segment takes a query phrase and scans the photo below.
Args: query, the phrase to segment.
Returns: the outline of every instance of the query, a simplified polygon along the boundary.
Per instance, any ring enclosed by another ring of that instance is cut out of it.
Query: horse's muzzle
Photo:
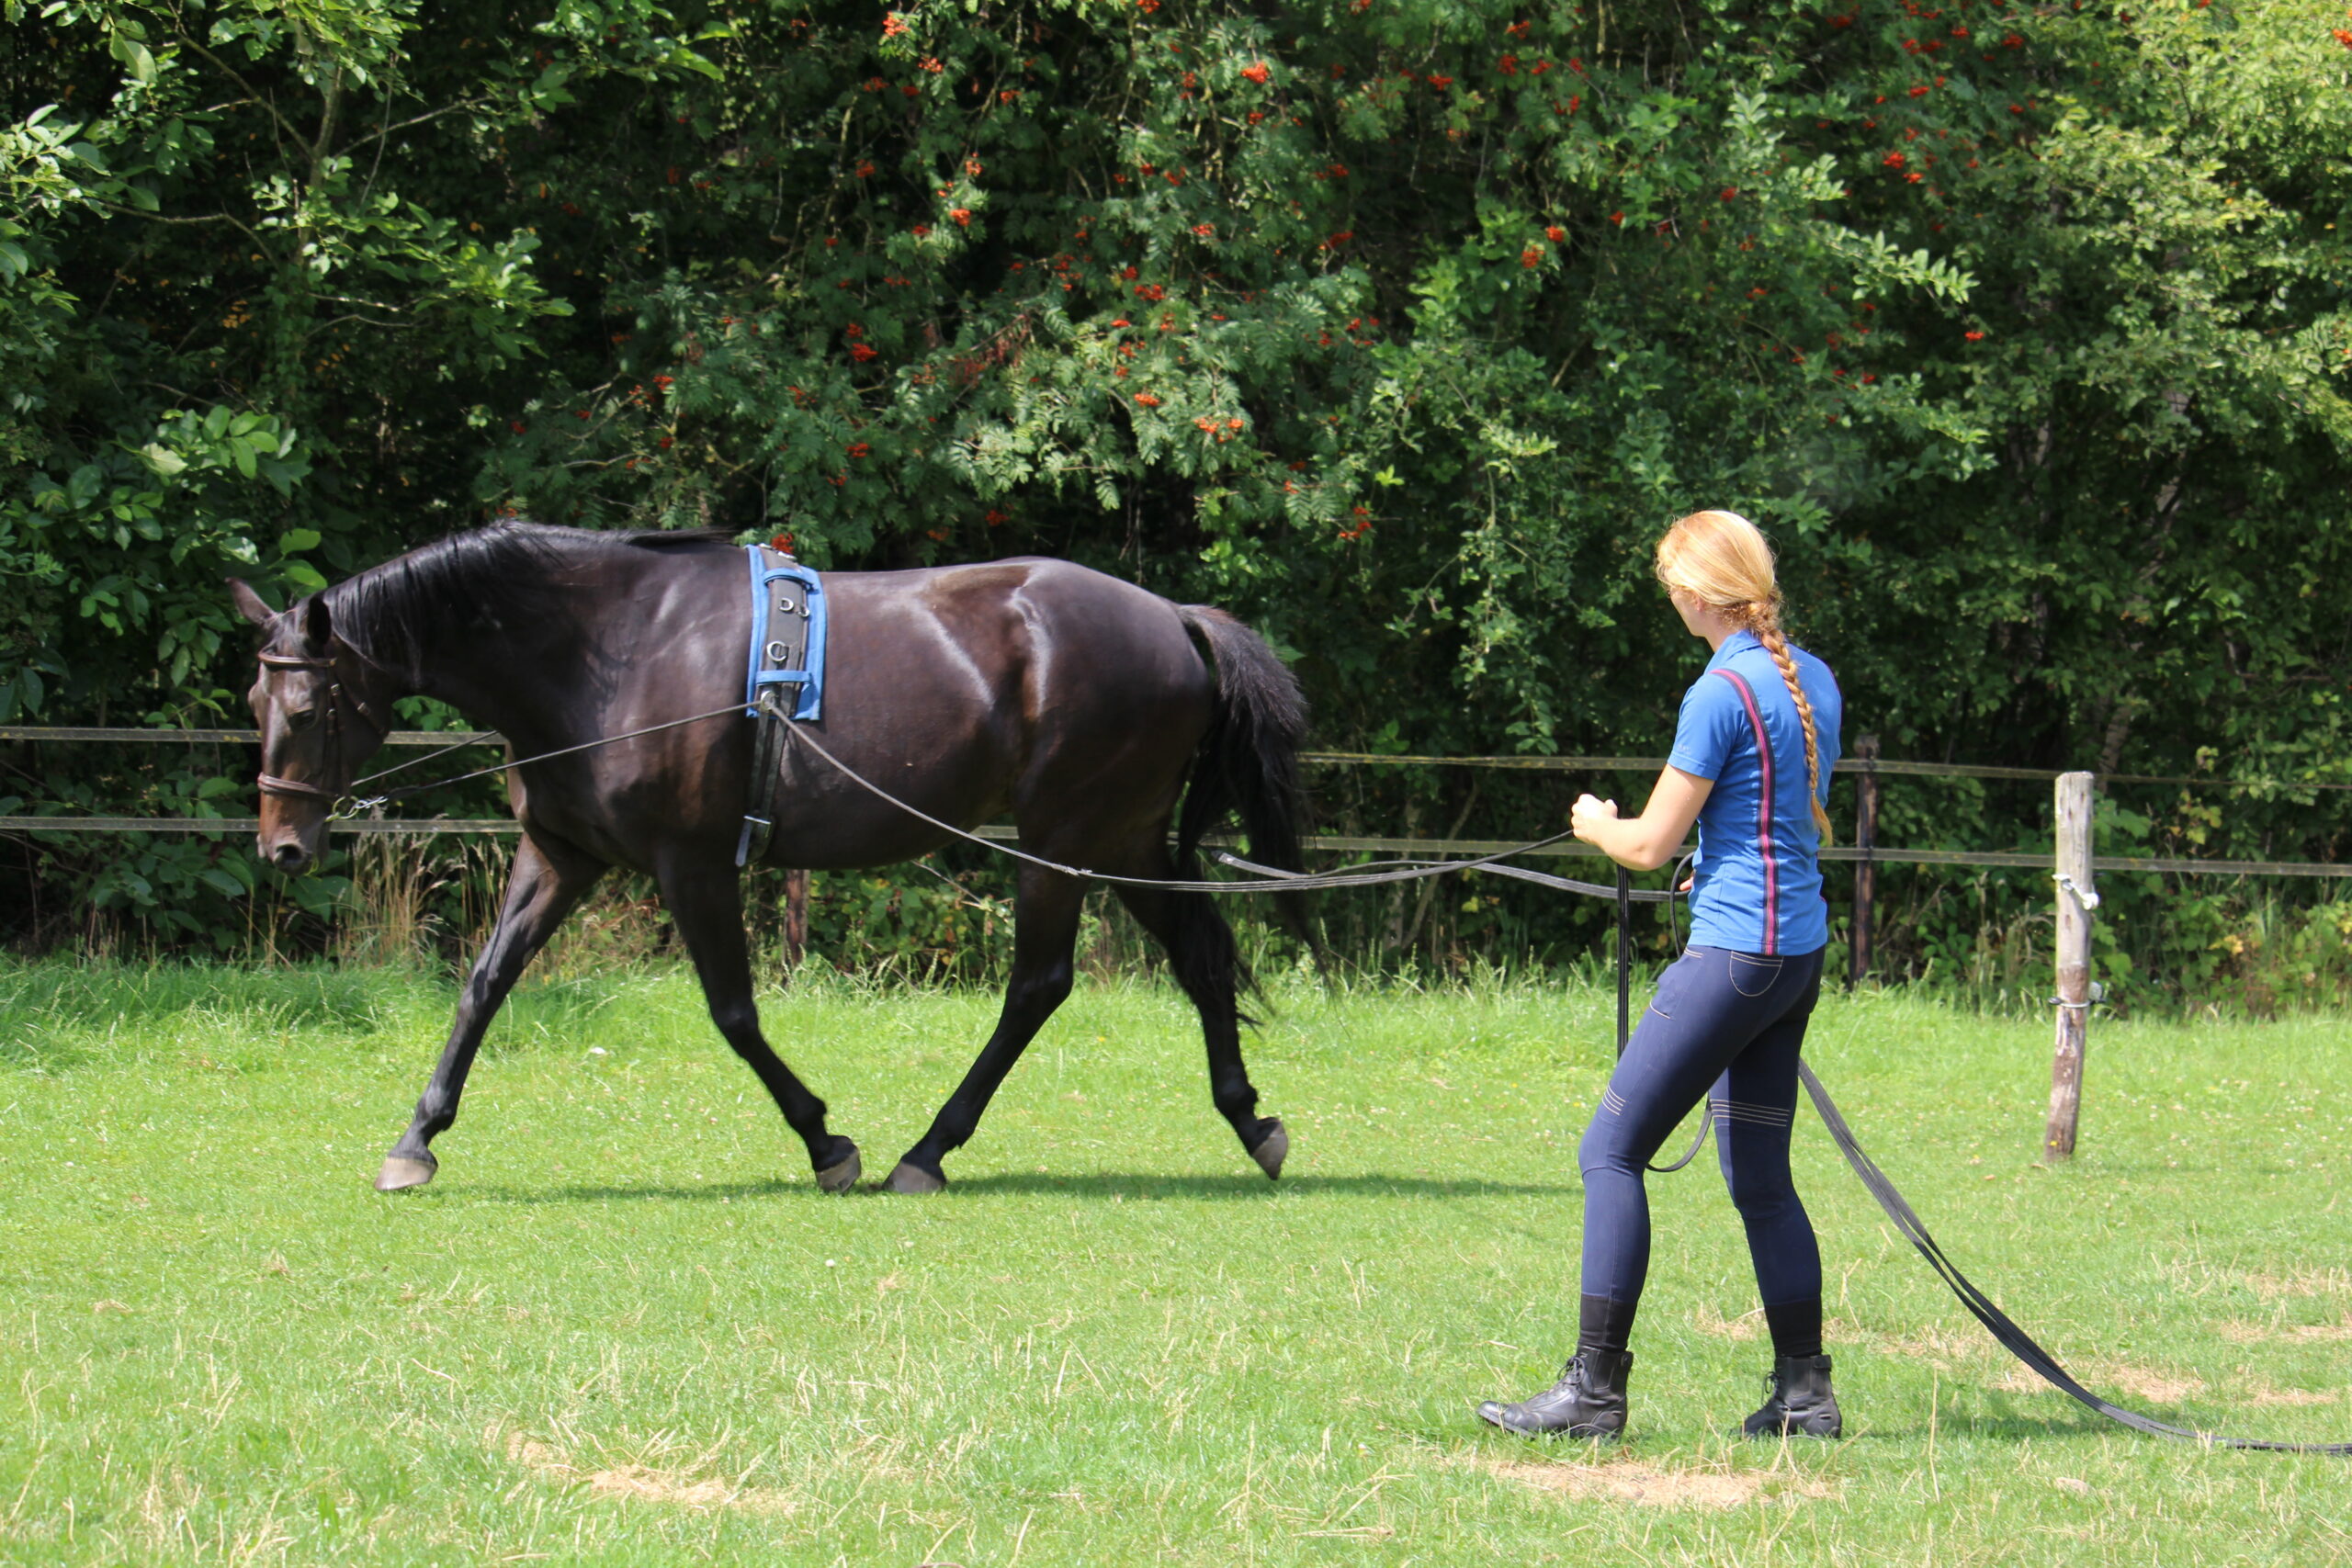
[[[256,843],[257,854],[283,874],[300,875],[313,868],[322,854],[327,818],[323,809],[266,795],[262,803]]]

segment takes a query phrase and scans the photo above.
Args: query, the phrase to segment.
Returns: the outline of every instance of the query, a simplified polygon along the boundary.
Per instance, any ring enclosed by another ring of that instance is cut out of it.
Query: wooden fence
[[[2044,1146],[2046,1159],[2069,1158],[2075,1145],[2089,1010],[2098,991],[2090,973],[2090,932],[2098,872],[2245,876],[2352,877],[2352,863],[2096,855],[2092,840],[2092,796],[2101,783],[2278,792],[2352,788],[2352,782],[2219,779],[2211,776],[2086,773],[1883,759],[1875,737],[1862,736],[1834,771],[1858,783],[1852,842],[1821,850],[1822,861],[1855,863],[1854,903],[1849,929],[1849,982],[1860,980],[1870,968],[1874,925],[1875,869],[1880,863],[2046,869],[2052,873],[2057,914],[2055,1028],[2052,1094]],[[1942,851],[1880,846],[1875,840],[1883,778],[1946,777],[2051,783],[2054,790],[2054,852]],[[1663,758],[1603,756],[1464,757],[1319,751],[1302,753],[1302,762],[1320,766],[1440,766],[1564,773],[1653,773],[1666,764]],[[0,816],[0,833],[252,833],[258,818]],[[0,741],[258,744],[253,730],[0,726]],[[1322,835],[1304,841],[1310,852],[1366,852],[1439,858],[1493,854],[1514,847],[1507,840]],[[338,831],[419,836],[513,834],[520,830],[510,818],[356,818],[340,823]],[[503,745],[495,732],[393,731],[384,741],[393,747]],[[805,931],[806,873],[789,873],[787,926]],[[1565,841],[1525,852],[1533,857],[1599,857],[1598,849]],[[1016,828],[989,824],[975,829],[982,839],[1015,840]]]
[[[1873,868],[1880,863],[2041,869],[2053,863],[2048,853],[2018,851],[1952,851],[1883,846],[1874,840],[1883,779],[1903,777],[1943,777],[2052,783],[2065,776],[2090,777],[2098,784],[2163,784],[2192,787],[2277,791],[2352,789],[2352,783],[2220,779],[2209,775],[2069,774],[2052,770],[1882,759],[1874,737],[1862,736],[1853,754],[1837,759],[1835,776],[1856,780],[1858,799],[1851,843],[1823,848],[1823,862],[1857,863],[1857,931],[1853,974],[1858,979],[1869,968],[1871,922],[1865,906],[1873,896]],[[1460,756],[1315,751],[1301,753],[1302,762],[1320,766],[1440,766],[1564,773],[1654,773],[1665,765],[1665,758],[1616,756]],[[2093,856],[2093,871],[2246,876],[2352,877],[2352,864],[2167,857]],[[175,818],[0,816],[0,832],[254,832],[256,818]],[[254,730],[0,726],[0,741],[258,744]],[[1306,849],[1335,852],[1370,852],[1437,857],[1492,854],[1513,847],[1510,840],[1337,835],[1308,837]],[[512,818],[351,819],[338,824],[338,831],[432,835],[501,835],[520,831]],[[393,748],[503,745],[503,736],[488,731],[392,731],[383,743]],[[1567,841],[1531,852],[1535,856],[1599,858],[1599,850]],[[1018,836],[1011,826],[992,825],[977,829],[980,837],[1010,841]]]

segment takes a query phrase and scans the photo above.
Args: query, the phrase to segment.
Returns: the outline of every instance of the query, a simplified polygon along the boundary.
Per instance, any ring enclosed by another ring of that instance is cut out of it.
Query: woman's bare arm
[[[1600,800],[1589,794],[1580,795],[1572,808],[1571,827],[1577,838],[1595,845],[1615,862],[1635,871],[1653,870],[1667,863],[1683,843],[1711,792],[1713,782],[1668,765],[1663,769],[1640,818],[1621,819],[1614,800]]]

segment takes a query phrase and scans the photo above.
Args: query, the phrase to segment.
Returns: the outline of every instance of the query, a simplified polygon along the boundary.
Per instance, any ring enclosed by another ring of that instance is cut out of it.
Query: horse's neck
[[[529,623],[500,622],[441,626],[390,661],[403,666],[413,694],[448,704],[478,727],[495,729],[516,740],[540,740],[566,705],[550,701],[553,692],[584,666],[582,637],[572,616],[534,617]]]

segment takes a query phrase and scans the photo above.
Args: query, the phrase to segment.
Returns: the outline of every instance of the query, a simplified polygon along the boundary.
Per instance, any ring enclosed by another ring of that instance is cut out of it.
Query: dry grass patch
[[[2290,1297],[2310,1297],[2326,1295],[2352,1295],[2352,1271],[2342,1268],[2300,1269],[2278,1272],[2237,1271],[2235,1278],[2267,1303]]]
[[[1762,1309],[1758,1308],[1736,1317],[1726,1319],[1711,1304],[1703,1302],[1691,1313],[1690,1321],[1696,1330],[1712,1337],[1740,1341],[1750,1341],[1761,1337],[1764,1332]]]
[[[1991,1385],[1996,1391],[2012,1394],[2053,1393],[2061,1392],[2024,1365],[2018,1364],[2012,1367]]]
[[[1573,1501],[1601,1501],[1665,1508],[1735,1508],[1753,1502],[1791,1503],[1833,1495],[1834,1488],[1826,1483],[1785,1472],[1705,1468],[1677,1469],[1626,1457],[1589,1463],[1479,1457],[1473,1461],[1478,1468],[1504,1479]]]
[[[2124,1394],[2148,1404],[2175,1405],[2206,1390],[2202,1380],[2121,1364],[2107,1364],[2076,1372],[2086,1385],[2095,1392]],[[2258,1382],[2244,1396],[2249,1404],[2264,1406],[2306,1406],[2336,1404],[2342,1399],[2342,1391],[2284,1388]],[[2060,1392],[2020,1364],[1992,1386],[2008,1393],[2056,1393]],[[2277,1334],[2262,1333],[2259,1337],[2278,1337]]]
[[[2286,1329],[2284,1337],[2292,1339],[2331,1341],[2352,1340],[2352,1317],[2333,1325],[2291,1325]]]
[[[2256,1405],[2305,1406],[2337,1403],[2341,1396],[2338,1392],[2278,1388],[2270,1385],[2260,1385],[2249,1395],[2250,1402]]]
[[[2109,1363],[2068,1370],[2095,1393],[2115,1392],[2145,1402],[2173,1405],[2204,1390],[2201,1380],[2123,1363]],[[1992,1386],[2002,1392],[2015,1393],[2058,1393],[2062,1392],[2023,1365],[2018,1363]]]
[[[2294,1325],[2249,1323],[2242,1320],[2229,1320],[2217,1325],[2216,1331],[2222,1337],[2239,1344],[2256,1344],[2283,1340],[2295,1341],[2352,1341],[2352,1314],[2334,1325]]]
[[[2119,1364],[2103,1370],[2101,1375],[2109,1384],[2135,1398],[2165,1404],[2176,1404],[2203,1391],[2205,1384],[2194,1377],[2172,1374],[2154,1370]]]
[[[585,1488],[590,1495],[706,1510],[722,1509],[766,1515],[788,1515],[799,1509],[799,1499],[785,1492],[741,1485],[716,1475],[696,1472],[699,1465],[680,1470],[630,1461],[593,1469],[575,1461],[569,1452],[556,1446],[510,1431],[503,1443],[504,1457],[542,1479]]]
[[[209,1558],[232,1564],[287,1562],[296,1538],[277,1514],[275,1497],[261,1510],[259,1518],[232,1529],[221,1508],[218,1490],[174,1465],[167,1474],[160,1461],[149,1469],[144,1487],[131,1496],[130,1506],[117,1519],[100,1528],[99,1533],[132,1562],[200,1562]],[[0,1513],[0,1523],[12,1516]]]
[[[1996,1343],[1972,1323],[1966,1327],[1932,1323],[1895,1334],[1849,1325],[1834,1320],[1825,1325],[1824,1340],[1834,1354],[1843,1345],[1928,1363],[1939,1371],[1950,1371],[1957,1365],[1981,1360],[1999,1352]]]

